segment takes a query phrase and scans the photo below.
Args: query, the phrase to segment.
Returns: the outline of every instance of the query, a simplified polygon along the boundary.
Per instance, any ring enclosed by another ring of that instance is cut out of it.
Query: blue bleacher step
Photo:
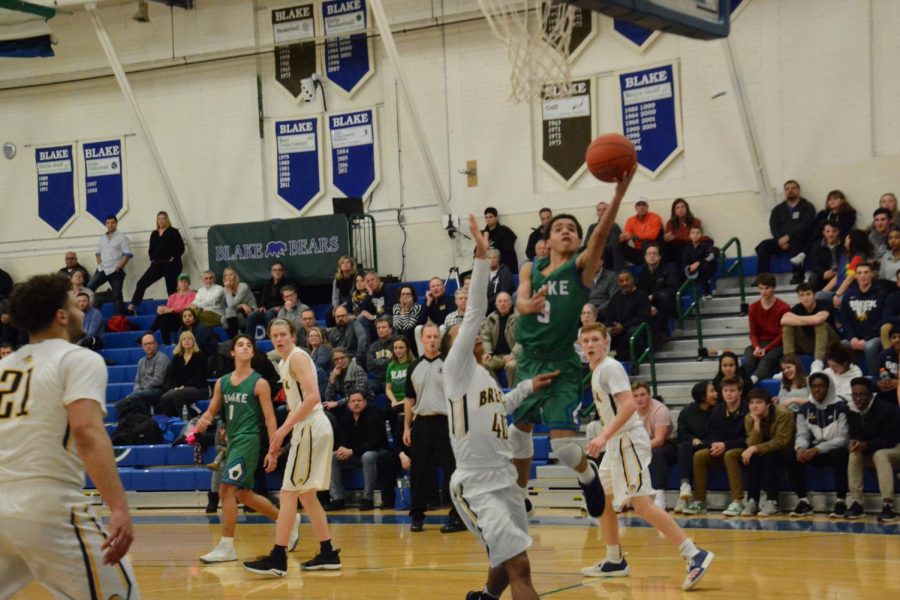
[[[157,307],[166,303],[165,299],[161,300],[145,299],[137,308],[136,312],[137,316],[144,316],[146,315],[155,316]],[[105,319],[107,319],[115,314],[115,304],[112,302],[106,302],[100,307],[101,313]]]

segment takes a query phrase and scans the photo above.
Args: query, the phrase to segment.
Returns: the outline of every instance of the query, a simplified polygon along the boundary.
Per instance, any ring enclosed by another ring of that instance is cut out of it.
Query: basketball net
[[[529,102],[541,98],[545,87],[552,85],[558,88],[560,97],[572,96],[572,80],[568,57],[572,30],[575,20],[576,7],[553,0],[477,0],[494,34],[506,46],[511,68],[510,82],[511,86],[510,98],[515,102]]]

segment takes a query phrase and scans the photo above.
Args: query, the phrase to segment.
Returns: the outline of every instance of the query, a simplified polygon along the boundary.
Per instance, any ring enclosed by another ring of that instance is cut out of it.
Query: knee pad
[[[531,432],[524,432],[514,425],[511,425],[508,430],[509,441],[512,447],[513,455],[513,459],[527,459],[533,457],[533,444]]]
[[[584,457],[584,450],[570,438],[555,438],[550,441],[552,451],[554,452],[556,458],[563,464],[571,469],[575,470],[579,465]]]

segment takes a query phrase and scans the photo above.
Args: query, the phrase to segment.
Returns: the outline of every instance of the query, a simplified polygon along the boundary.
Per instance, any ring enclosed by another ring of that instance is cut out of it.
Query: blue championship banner
[[[101,223],[105,223],[106,216],[111,215],[120,216],[125,204],[124,195],[123,170],[123,149],[122,140],[116,140],[88,143],[84,143],[82,147],[85,169],[85,182],[86,210]]]
[[[297,210],[303,212],[311,206],[323,193],[319,117],[275,122],[276,155],[278,168],[277,187],[277,195]]]
[[[347,197],[365,198],[379,181],[379,170],[378,157],[375,139],[376,134],[374,109],[367,109],[328,116],[331,146],[332,184]]]
[[[48,147],[39,147],[35,149],[35,160],[37,171],[38,205],[38,216],[59,234],[73,221],[76,211],[75,200],[73,146],[69,145]]]
[[[613,31],[623,40],[635,46],[642,54],[661,35],[661,31],[651,30],[630,22],[618,19],[613,19]]]
[[[637,151],[638,164],[650,177],[656,177],[682,150],[680,104],[676,65],[674,63],[638,71],[625,72],[618,75],[620,89],[623,130],[624,134],[634,145]]]
[[[373,54],[366,31],[368,23],[367,9],[365,0],[325,0],[322,4],[322,12],[325,37],[325,71],[327,78],[349,97],[353,96],[358,90],[374,73],[372,58]]]

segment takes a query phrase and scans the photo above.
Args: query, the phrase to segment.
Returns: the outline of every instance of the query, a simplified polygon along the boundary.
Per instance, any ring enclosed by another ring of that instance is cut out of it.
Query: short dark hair
[[[796,287],[796,291],[799,295],[800,292],[815,292],[815,287],[809,282],[805,281],[801,283]]]
[[[392,326],[392,320],[390,316],[386,315],[383,315],[376,318],[375,321],[376,326],[378,325],[376,324],[383,322],[387,323],[389,327]]]
[[[767,404],[771,403],[772,397],[768,391],[763,388],[755,387],[749,391],[747,397],[748,401],[755,399],[761,399]]]
[[[277,265],[282,267],[283,268],[284,268],[284,264],[281,261],[277,260],[270,265],[270,269],[275,266]]]
[[[496,217],[498,213],[497,209],[491,206],[484,208],[484,214],[485,216],[489,214],[491,214]]]
[[[544,207],[539,210],[539,215],[543,213],[548,212],[552,214],[552,210],[548,207]]]
[[[118,219],[116,215],[114,214],[110,214],[104,217],[104,222],[109,220],[113,220],[118,223]]]
[[[756,278],[753,285],[755,286],[776,287],[776,279],[774,275],[770,273],[759,273]]]
[[[836,229],[840,229],[840,225],[838,221],[828,218],[823,222],[822,227],[824,230],[824,227],[828,226],[832,227]]]
[[[574,222],[580,239],[584,239],[583,230],[581,225],[575,216],[567,213],[560,213],[553,216],[548,224],[546,231],[544,233],[544,239],[549,239],[550,233],[555,222],[564,219],[570,220]]]
[[[742,378],[738,377],[726,377],[721,380],[720,384],[720,388],[723,388],[727,386],[733,386],[738,388],[742,392],[744,385]]]
[[[241,339],[246,339],[250,342],[253,349],[254,356],[257,352],[256,344],[253,337],[244,333],[242,333],[235,336],[231,341],[230,346],[230,350],[234,352],[237,342]]]
[[[90,300],[90,296],[87,292],[81,291],[77,294],[76,293],[76,298],[79,297],[83,296],[89,298]]]
[[[809,376],[808,383],[811,385],[814,380],[818,380],[820,379],[824,381],[826,387],[831,388],[831,380],[829,376],[823,372],[816,372]]]
[[[873,213],[873,218],[879,215],[884,215],[890,220],[892,217],[892,213],[888,208],[878,207]]]
[[[59,273],[33,276],[25,282],[14,287],[9,299],[8,311],[13,325],[19,329],[23,329],[30,334],[37,333],[51,326],[58,310],[64,309],[70,296],[71,282],[67,276]]]
[[[853,355],[851,350],[839,342],[835,342],[829,346],[825,356],[825,362],[832,361],[843,365],[850,364],[853,360]]]
[[[297,293],[297,292],[296,288],[292,285],[286,285],[281,288],[281,293],[282,297],[285,292],[293,293]]]
[[[689,230],[697,229],[698,230],[703,234],[704,230],[701,223],[700,223],[696,221],[694,223],[690,225]]]
[[[784,181],[783,187],[786,186],[791,183],[797,185],[798,189],[799,188],[801,187],[798,181],[791,179]]]
[[[662,252],[661,248],[659,244],[655,242],[651,242],[646,245],[643,250],[645,255],[646,255],[647,250],[651,248],[656,248],[658,252]]]
[[[875,393],[875,388],[874,384],[869,378],[864,376],[859,376],[861,377],[856,377],[851,380],[850,383],[851,388],[860,385],[865,386],[870,393]]]

